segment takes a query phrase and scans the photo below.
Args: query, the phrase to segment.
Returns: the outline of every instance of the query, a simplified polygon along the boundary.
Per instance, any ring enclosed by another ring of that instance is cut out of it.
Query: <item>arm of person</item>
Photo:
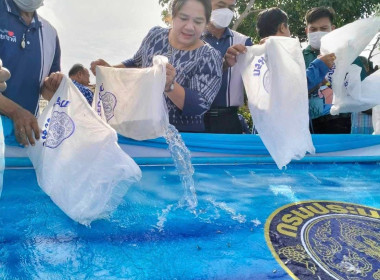
[[[174,89],[171,91],[166,93],[169,99],[181,110],[183,115],[201,115],[208,111],[220,88],[222,79],[222,61],[218,52],[214,49],[210,49],[210,53],[204,55],[198,65],[197,70],[191,79],[190,83],[191,87],[184,87],[174,82]]]
[[[183,110],[185,103],[185,94],[186,94],[185,90],[182,86],[175,82],[173,84],[173,89],[171,90],[165,89],[165,93],[172,102],[181,110]]]
[[[185,99],[185,90],[182,86],[175,82],[176,71],[174,67],[171,64],[167,63],[166,66],[166,82],[164,91],[165,93],[172,102],[181,110],[183,110]]]
[[[24,109],[16,103],[4,96],[0,92],[0,113],[12,119],[14,123],[16,140],[21,144],[27,147],[29,143],[35,146],[35,139],[39,139],[40,135],[37,121],[34,115],[33,115],[28,111]],[[2,67],[2,62],[0,58],[0,91],[2,92],[6,90],[6,81],[11,77],[10,73],[7,69]]]
[[[309,66],[306,70],[307,81],[308,87],[309,92],[314,90],[325,78],[330,69],[333,65],[334,60],[332,60],[333,56],[330,53],[328,63],[327,60],[323,57],[318,58],[311,62]]]
[[[117,68],[126,68],[126,66],[122,63],[112,66],[109,63],[102,59],[98,59],[96,60],[91,62],[90,69],[94,76],[96,76],[96,66],[110,67]]]
[[[239,44],[233,45],[228,49],[227,50],[223,60],[223,71],[226,71],[229,67],[233,67],[237,62],[237,56],[243,53],[246,53],[247,49],[246,47],[249,46],[253,46],[253,43],[250,38],[247,38],[244,44],[245,45]]]
[[[22,146],[23,144],[26,148],[30,143],[33,147],[35,144],[35,138],[37,141],[40,137],[40,130],[38,126],[37,120],[34,115],[20,106],[16,103],[1,94],[0,95],[0,113],[8,117],[13,120],[14,126],[16,139]]]
[[[237,57],[241,54],[242,54],[246,53],[247,49],[246,46],[245,46],[241,44],[235,44],[237,45],[233,45],[227,49],[225,56],[224,54],[223,65],[223,71],[227,70],[229,67],[233,67],[237,62]]]

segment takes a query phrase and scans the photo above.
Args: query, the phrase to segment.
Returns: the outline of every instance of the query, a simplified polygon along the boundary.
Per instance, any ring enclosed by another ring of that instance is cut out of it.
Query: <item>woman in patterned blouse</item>
[[[211,0],[174,0],[172,4],[172,28],[153,27],[144,39],[139,49],[133,57],[113,67],[136,67],[143,68],[152,66],[153,55],[163,55],[170,58],[166,68],[167,72],[165,92],[169,115],[169,120],[179,131],[190,132],[204,132],[203,114],[208,111],[220,87],[222,78],[222,59],[219,52],[203,41],[200,38],[210,18],[211,12]],[[96,65],[110,66],[105,60],[100,59],[91,63],[91,69],[94,73]]]

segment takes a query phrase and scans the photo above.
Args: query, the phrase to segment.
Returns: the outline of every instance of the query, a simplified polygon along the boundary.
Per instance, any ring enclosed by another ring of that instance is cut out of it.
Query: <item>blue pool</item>
[[[290,164],[286,170],[280,170],[273,164],[249,164],[247,160],[233,164],[196,164],[194,177],[199,204],[196,210],[177,207],[183,193],[180,181],[174,167],[162,164],[141,166],[143,174],[142,181],[130,189],[123,203],[108,221],[96,221],[88,228],[73,222],[38,187],[33,169],[27,166],[9,167],[4,172],[4,186],[0,202],[0,279],[260,279],[292,279],[272,254],[265,237],[265,225],[268,219],[277,209],[296,202],[309,201],[327,201],[349,203],[380,209],[380,167],[377,162],[357,163],[302,163]],[[371,279],[372,275],[368,273],[361,279]],[[374,213],[371,222],[379,218]]]

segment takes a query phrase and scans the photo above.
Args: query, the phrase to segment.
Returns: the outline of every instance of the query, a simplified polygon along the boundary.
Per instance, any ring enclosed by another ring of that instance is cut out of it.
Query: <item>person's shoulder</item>
[[[169,29],[164,27],[159,26],[155,26],[153,27],[149,30],[148,34],[162,34],[169,33]]]
[[[202,55],[204,55],[211,56],[217,59],[222,59],[221,57],[221,53],[209,44],[210,43],[205,42],[205,44],[200,48]]]
[[[57,32],[54,26],[47,20],[40,15],[38,13],[38,20],[41,22],[42,28],[49,29],[55,32],[56,34]]]
[[[9,4],[9,0],[0,0],[0,15],[1,13],[2,17],[6,17],[12,10],[12,6],[10,2]]]
[[[234,39],[234,44],[241,44],[247,46],[252,46],[253,44],[252,39],[248,36],[238,32],[230,29],[230,32]]]
[[[302,49],[302,51],[304,55],[313,54],[314,52],[311,47],[312,46],[308,45],[306,47]]]
[[[246,40],[246,39],[250,38],[249,36],[245,35],[234,30],[230,29],[230,31],[233,35],[235,37],[241,38]]]

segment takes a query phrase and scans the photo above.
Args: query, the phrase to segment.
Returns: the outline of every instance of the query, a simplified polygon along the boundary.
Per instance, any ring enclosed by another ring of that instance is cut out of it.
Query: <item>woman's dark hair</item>
[[[176,17],[176,16],[186,2],[190,0],[173,0],[171,6],[171,8],[172,18]],[[212,8],[211,4],[211,0],[195,0],[201,3],[204,7],[205,11],[205,15],[206,21],[208,24],[211,16]]]
[[[256,28],[259,35],[262,38],[275,35],[277,33],[279,25],[283,24],[284,23],[286,27],[288,23],[288,17],[286,13],[279,8],[277,7],[271,7],[273,8],[266,9],[260,12],[258,15]]]
[[[329,18],[331,23],[332,24],[333,24],[335,15],[335,12],[333,8],[329,7],[315,7],[317,8],[313,8],[308,11],[307,12],[305,17],[306,23],[306,24],[310,24],[322,18]]]

